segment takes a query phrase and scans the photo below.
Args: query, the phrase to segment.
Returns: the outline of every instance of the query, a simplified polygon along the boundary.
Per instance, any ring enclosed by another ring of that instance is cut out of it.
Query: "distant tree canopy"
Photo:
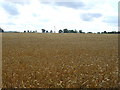
[[[69,30],[69,33],[74,33],[74,30]]]
[[[64,31],[60,30],[59,29],[59,33],[62,33]]]
[[[75,28],[75,30],[69,30],[65,28],[66,29],[61,30],[61,29],[57,32],[59,33],[78,33],[78,32]],[[40,29],[42,30],[42,33],[48,33],[48,31],[44,29]],[[50,29],[50,33],[53,33],[52,29],[51,31]],[[81,33],[82,33],[82,29],[80,32]],[[55,31],[54,32],[55,34]]]
[[[86,32],[89,33],[93,33],[91,32]]]
[[[37,30],[33,31],[31,32],[33,33],[37,33]]]
[[[104,33],[107,33],[105,30]]]
[[[41,29],[43,34],[44,33],[45,33],[46,30],[45,29]]]
[[[79,33],[82,33],[82,30],[79,30]]]
[[[74,33],[78,33],[76,29],[74,32]]]
[[[100,32],[97,32],[97,34],[100,34]]]
[[[76,29],[74,30],[63,29],[62,31],[61,29],[57,32],[60,33],[78,33],[78,31]],[[82,29],[81,32],[82,34]]]
[[[53,33],[52,29],[51,31],[50,29],[50,33]]]
[[[69,33],[69,30],[67,29],[63,29],[64,34],[65,33]]]
[[[0,27],[0,32],[4,32],[5,31],[1,28]]]
[[[28,31],[25,30],[22,32],[27,33],[37,33],[37,30],[31,31],[33,30],[26,30]]]
[[[74,30],[69,30],[66,28],[62,30],[61,29],[57,32],[60,33],[81,33],[85,34],[85,32],[82,32],[82,30],[77,31],[76,29]],[[120,34],[120,31],[114,31],[110,32],[104,31],[102,32],[97,32],[97,34]],[[25,30],[22,32],[27,33],[37,33],[37,30],[31,31],[33,30]],[[41,29],[42,31],[42,33],[54,33],[52,32],[57,33],[54,31],[50,30],[50,32],[47,31],[49,30]],[[5,31],[5,33],[8,32],[13,32],[11,33],[15,32],[13,33],[18,33],[18,31]],[[0,32],[4,32],[4,31],[0,26]],[[94,32],[88,32],[86,33],[91,33],[92,34]]]
[[[45,32],[48,33],[48,31]]]

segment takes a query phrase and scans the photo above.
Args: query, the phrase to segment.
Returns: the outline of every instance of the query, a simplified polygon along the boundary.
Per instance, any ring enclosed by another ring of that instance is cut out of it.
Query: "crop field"
[[[45,34],[39,33],[3,33],[2,36],[2,82],[3,88],[102,88],[100,87],[107,88],[111,88],[118,87],[118,35],[112,34],[87,34],[71,33],[67,34],[63,33],[60,34],[56,33],[43,33]]]

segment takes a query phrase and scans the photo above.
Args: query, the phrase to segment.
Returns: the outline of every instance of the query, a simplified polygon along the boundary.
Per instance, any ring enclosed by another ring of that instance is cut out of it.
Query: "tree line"
[[[0,32],[4,32],[5,31],[1,28],[0,27]]]
[[[57,32],[60,33],[86,33],[81,31],[83,30],[76,31],[78,30],[71,30],[65,29],[61,30],[61,29]],[[47,31],[49,30],[41,29],[42,31],[42,33],[55,33],[55,31],[53,32],[51,29],[50,32]]]
[[[65,28],[66,29],[61,30],[61,29],[57,32],[60,33],[86,33],[81,30],[77,31],[76,29],[74,30],[69,30]],[[97,32],[97,34],[120,34],[120,31],[116,32],[116,31],[109,32],[105,31],[101,32]],[[42,33],[57,33],[55,31],[51,30],[50,31],[43,29],[41,29]],[[37,33],[37,30],[31,31],[33,30],[24,30],[23,33]],[[1,28],[0,28],[0,32],[6,32]],[[15,32],[20,33],[16,31],[7,31],[9,32],[13,32],[14,33]],[[89,33],[94,33],[92,32],[86,32]]]
[[[61,29],[57,32],[60,33],[86,33],[81,30],[77,31],[76,29],[74,30],[63,29],[62,31]],[[97,34],[120,34],[120,31],[116,32],[116,31],[109,32],[105,31],[101,32],[97,32]],[[50,32],[47,31],[49,30],[41,29],[42,31],[42,33],[49,33],[53,33],[52,29]],[[92,32],[86,32],[89,33],[94,33]]]

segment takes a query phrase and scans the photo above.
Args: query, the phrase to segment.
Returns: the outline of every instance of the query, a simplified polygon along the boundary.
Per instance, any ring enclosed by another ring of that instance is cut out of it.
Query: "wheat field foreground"
[[[2,46],[3,44],[2,59],[2,80],[3,88],[102,88],[100,87],[106,88],[117,87],[118,85],[118,35],[98,34],[78,34],[80,33],[74,34],[67,34],[63,33],[63,34],[48,33],[44,34],[38,33],[4,33],[2,34],[3,38],[3,41]]]

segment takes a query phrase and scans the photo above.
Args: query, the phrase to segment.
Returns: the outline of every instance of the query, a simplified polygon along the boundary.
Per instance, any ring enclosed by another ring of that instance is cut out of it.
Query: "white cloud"
[[[78,2],[78,0],[75,1],[71,0],[74,4],[70,3],[69,4],[69,5],[64,4],[64,2],[60,5],[55,4],[55,0],[50,3],[45,3],[41,2],[38,0],[24,0],[20,2],[21,1],[13,0],[9,1],[5,0],[1,0],[0,3],[0,16],[1,14],[2,18],[0,18],[0,27],[5,28],[5,30],[15,30],[19,31],[28,30],[33,30],[37,29],[37,30],[41,31],[42,28],[49,30],[54,30],[54,26],[56,26],[56,30],[67,28],[70,29],[75,29],[79,30],[82,29],[82,30],[87,32],[90,31],[96,32],[100,31],[117,31],[117,28],[116,23],[112,23],[113,21],[116,22],[115,20],[112,21],[110,17],[117,17],[118,12],[117,11],[118,0],[114,0],[114,3],[113,0],[100,0],[102,1],[94,0],[79,0],[84,4],[84,8],[79,7],[79,5],[77,5],[77,8],[74,8],[75,2]],[[12,5],[14,5],[14,9],[15,7],[18,13],[19,11],[19,13],[15,15],[11,15],[9,12],[5,11],[5,9],[2,5],[2,3],[8,3],[8,2]],[[84,17],[86,19],[92,19],[89,21],[84,21],[83,18]],[[104,20],[107,20],[105,23]],[[83,16],[82,18],[81,16],[82,14]],[[86,15],[87,17],[84,16]],[[91,16],[88,16],[89,15]],[[98,16],[100,17],[97,17]],[[112,24],[114,25],[111,25]]]

